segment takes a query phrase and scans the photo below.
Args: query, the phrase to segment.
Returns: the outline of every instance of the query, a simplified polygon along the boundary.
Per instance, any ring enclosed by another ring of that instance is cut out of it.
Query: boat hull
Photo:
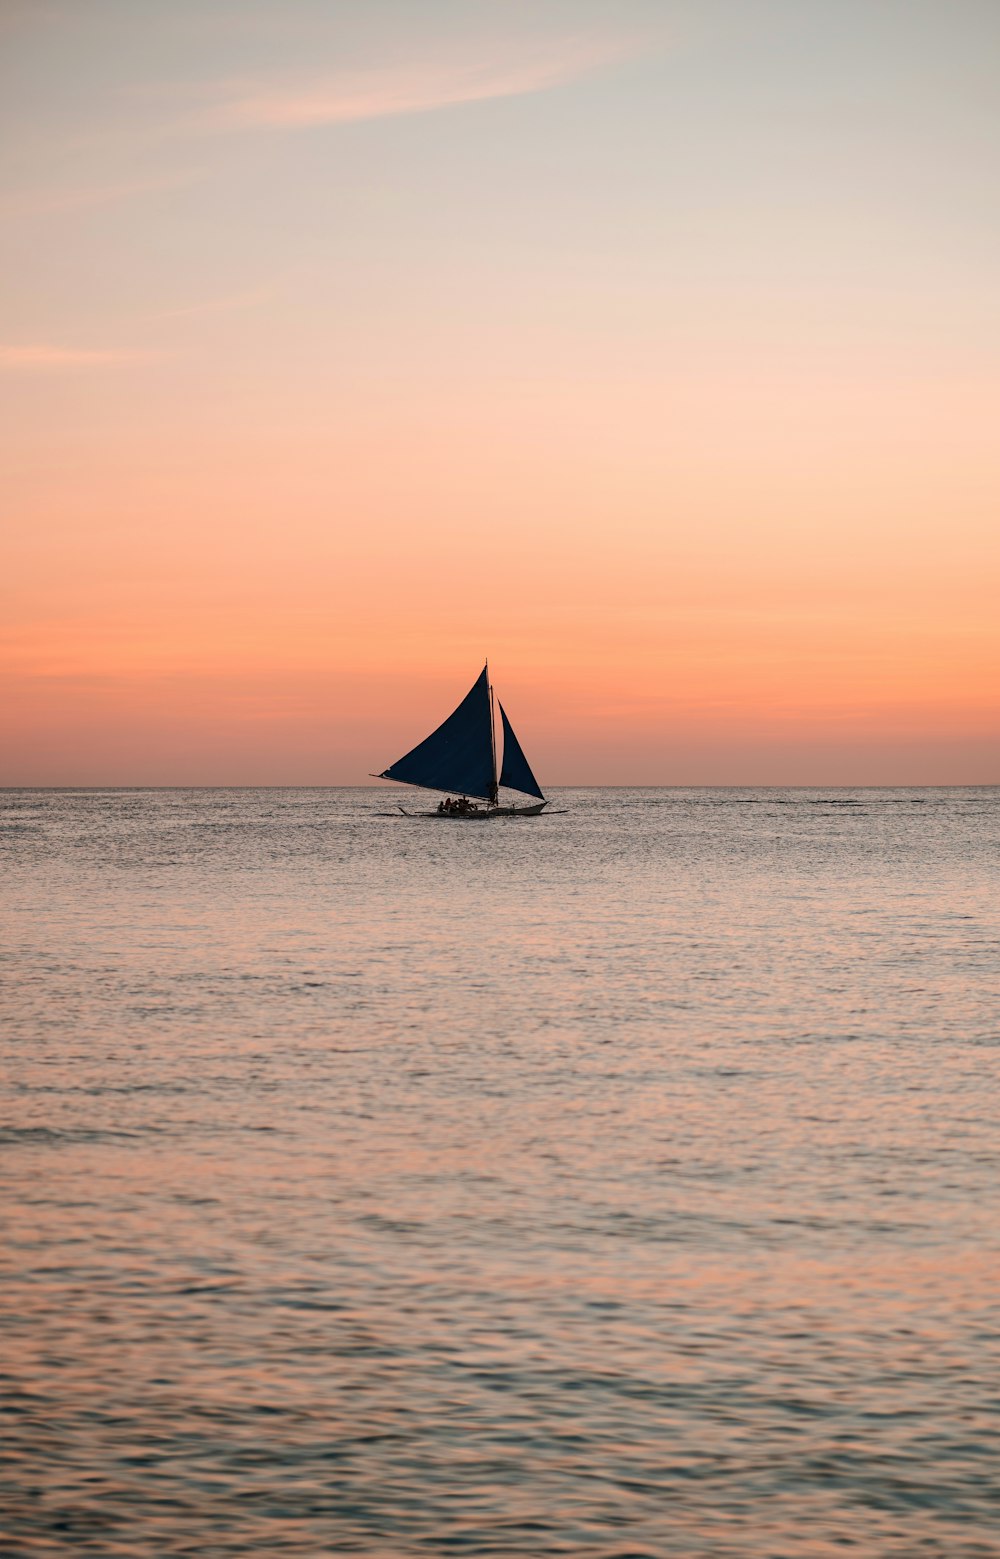
[[[543,801],[522,807],[496,807],[473,812],[440,812],[436,810],[421,812],[410,812],[400,806],[401,814],[409,818],[435,819],[445,821],[485,821],[503,817],[535,817],[542,814],[547,802]]]

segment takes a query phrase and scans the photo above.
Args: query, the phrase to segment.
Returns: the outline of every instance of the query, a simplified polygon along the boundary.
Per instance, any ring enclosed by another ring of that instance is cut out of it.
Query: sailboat
[[[498,701],[503,737],[503,762],[498,772],[493,689],[489,682],[488,662],[470,691],[447,719],[419,744],[376,777],[462,797],[462,802],[428,812],[409,812],[400,807],[405,816],[460,818],[470,820],[486,820],[503,816],[538,817],[548,803],[528,763],[503,707]],[[537,799],[526,805],[500,805],[500,786]],[[470,801],[484,802],[486,806],[471,806]]]

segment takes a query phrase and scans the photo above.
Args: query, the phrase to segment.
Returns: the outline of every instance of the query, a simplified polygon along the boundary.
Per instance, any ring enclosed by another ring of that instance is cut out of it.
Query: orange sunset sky
[[[992,0],[322,0],[7,0],[0,8],[2,158],[0,784],[362,783],[419,739],[467,692],[485,656],[542,783],[973,783],[1000,779],[1000,6]]]

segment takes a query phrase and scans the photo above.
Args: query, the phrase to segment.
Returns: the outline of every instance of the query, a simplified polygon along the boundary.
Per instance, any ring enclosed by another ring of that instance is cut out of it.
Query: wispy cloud
[[[99,348],[68,346],[50,342],[0,343],[0,374],[43,374],[109,368],[160,361],[173,353],[125,348]],[[274,296],[277,283],[271,283],[177,307],[159,310],[132,318],[131,323],[153,324],[157,322],[250,309],[261,305]]]
[[[538,46],[530,60],[438,61],[280,83],[224,83],[211,90],[216,100],[195,117],[199,129],[232,130],[270,128],[288,130],[422,113],[487,100],[532,94],[562,85],[631,54],[631,44],[605,39]]]
[[[0,211],[7,218],[27,217],[72,211],[109,205],[138,196],[187,187],[205,176],[205,170],[187,170],[164,175],[92,186],[18,192],[0,199]]]
[[[0,371],[42,372],[91,368],[148,360],[149,354],[113,349],[85,349],[38,343],[20,345],[0,344]]]
[[[257,307],[271,300],[275,296],[276,284],[272,282],[230,294],[210,298],[197,302],[156,311],[142,316],[149,321],[178,319],[194,316],[242,311]]]

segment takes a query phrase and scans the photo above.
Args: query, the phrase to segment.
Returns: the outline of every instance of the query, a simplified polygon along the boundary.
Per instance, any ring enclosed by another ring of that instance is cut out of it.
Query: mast
[[[492,784],[490,800],[492,805],[498,805],[498,777],[495,730],[494,693],[493,685],[489,681],[487,659],[486,664],[487,678],[490,696],[490,728],[491,744]]]

